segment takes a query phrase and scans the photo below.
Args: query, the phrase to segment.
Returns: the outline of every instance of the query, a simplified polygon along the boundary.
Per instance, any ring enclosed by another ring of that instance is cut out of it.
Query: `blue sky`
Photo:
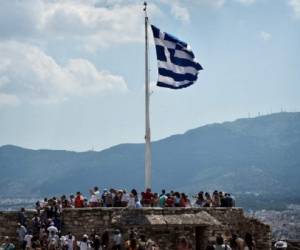
[[[121,143],[144,142],[144,43],[142,1],[99,0],[3,0],[0,3],[0,145],[13,144],[36,149],[44,148],[82,151],[94,149],[99,150]],[[174,35],[189,43],[204,70],[200,72],[198,80],[193,86],[180,90],[172,90],[155,87],[155,82],[157,78],[155,54],[152,37],[150,47],[151,84],[153,92],[151,96],[151,116],[152,138],[156,140],[206,124],[279,111],[300,111],[300,0],[148,0],[150,21],[162,30]]]

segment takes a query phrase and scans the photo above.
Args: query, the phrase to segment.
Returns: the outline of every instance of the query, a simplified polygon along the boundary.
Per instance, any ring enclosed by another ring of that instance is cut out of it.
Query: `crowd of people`
[[[28,218],[24,208],[21,209],[18,215],[18,223],[16,232],[18,240],[18,244],[16,248],[9,240],[8,236],[5,241],[1,246],[0,249],[7,250],[21,249],[28,250],[99,250],[118,250],[122,249],[127,250],[159,250],[158,245],[150,239],[146,239],[145,235],[140,235],[131,228],[129,232],[125,232],[125,237],[122,236],[121,230],[116,228],[112,229],[109,228],[105,230],[100,234],[96,234],[96,232],[91,232],[90,235],[86,234],[79,238],[77,238],[70,232],[64,236],[61,232],[61,210],[58,204],[60,203],[53,198],[46,201],[45,200],[39,205],[37,211],[32,218]]]
[[[4,237],[4,241],[0,246],[0,250],[13,250],[17,249],[32,250],[115,250],[123,249],[126,250],[158,250],[160,249],[157,243],[150,239],[146,239],[145,235],[140,235],[132,229],[128,232],[122,232],[118,228],[104,230],[101,234],[97,234],[93,231],[90,235],[86,234],[77,239],[70,231],[67,235],[61,235],[61,214],[63,209],[68,208],[101,207],[123,207],[132,208],[155,207],[167,208],[170,207],[235,207],[235,200],[230,194],[219,191],[215,191],[211,194],[207,192],[200,192],[196,195],[192,197],[192,202],[186,193],[174,191],[167,192],[163,189],[160,194],[152,192],[150,188],[139,194],[134,188],[129,192],[124,189],[104,189],[101,193],[98,187],[95,187],[89,191],[89,197],[84,197],[81,192],[69,196],[63,195],[59,198],[53,197],[36,202],[35,206],[36,210],[32,218],[28,218],[23,207],[18,214],[18,225],[16,230],[18,241],[17,247],[13,244],[8,236]],[[244,238],[239,237],[233,233],[230,238],[225,238],[220,235],[216,237],[215,241],[208,245],[206,250],[255,250],[255,245],[251,234],[247,233]],[[192,244],[184,236],[177,239],[176,250],[192,250]],[[286,243],[279,241],[273,246],[277,249],[286,249]]]
[[[18,227],[17,232],[19,236],[19,244],[17,249],[12,243],[6,242],[6,249],[3,245],[3,250],[12,250],[16,249],[33,250],[122,250],[159,250],[157,243],[150,239],[146,239],[145,235],[140,235],[135,231],[131,229],[128,233],[127,231],[125,238],[119,229],[108,229],[103,231],[102,234],[97,234],[93,231],[90,235],[86,234],[77,239],[70,231],[67,235],[62,235],[59,229],[52,220],[48,220],[51,221],[49,225],[41,225],[39,233],[35,233],[31,230],[26,228],[26,226],[19,224]]]
[[[208,192],[200,192],[193,198],[193,203],[185,193],[173,191],[167,192],[163,189],[160,194],[154,192],[149,188],[139,194],[134,188],[129,192],[124,189],[104,189],[101,193],[98,187],[95,187],[89,191],[89,197],[85,198],[81,192],[69,196],[63,195],[59,198],[54,197],[50,198],[45,198],[41,201],[37,201],[35,205],[36,211],[32,218],[28,218],[23,207],[18,214],[18,224],[17,229],[18,245],[16,249],[25,249],[29,250],[34,249],[56,249],[66,250],[81,249],[79,250],[98,249],[116,249],[139,250],[145,249],[154,250],[159,249],[159,246],[153,241],[133,232],[126,233],[127,239],[121,233],[120,229],[107,229],[100,235],[93,233],[90,235],[85,234],[79,239],[75,239],[71,232],[66,235],[61,235],[61,214],[63,209],[68,208],[101,207],[123,207],[132,208],[155,207],[167,208],[170,207],[230,207],[234,206],[234,199],[227,193],[215,191],[210,195]],[[10,241],[8,236],[0,248],[7,250],[13,250],[15,246]],[[189,243],[184,247],[184,239],[178,243],[178,250],[182,250],[189,249]]]
[[[244,238],[240,237],[236,234],[232,234],[230,238],[220,235],[217,236],[215,242],[208,245],[206,249],[207,250],[255,250],[256,246],[251,234],[250,233],[246,233]]]
[[[154,207],[231,207],[235,206],[235,200],[229,193],[225,193],[217,190],[212,193],[200,191],[196,196],[192,197],[192,202],[188,195],[182,192],[174,191],[167,192],[163,189],[160,194],[154,192],[149,188],[139,194],[136,189],[132,189],[129,193],[126,189],[103,189],[102,193],[97,186],[90,190],[89,191],[89,196],[85,197],[79,190],[74,196],[73,194],[69,196],[63,195],[59,198],[54,197],[50,199],[46,198],[42,201],[37,201],[36,206],[37,211],[49,207],[50,213],[54,210],[60,211],[64,208],[102,207],[126,207],[131,208]]]
[[[104,230],[102,234],[98,236],[94,231],[90,235],[84,234],[81,238],[77,239],[70,232],[66,235],[61,235],[57,227],[51,222],[46,230],[42,229],[40,234],[34,235],[22,225],[18,227],[18,233],[22,232],[24,236],[23,241],[21,238],[17,249],[11,242],[10,242],[8,237],[5,238],[5,242],[0,246],[0,250],[13,250],[18,249],[33,250],[160,250],[160,248],[156,242],[150,239],[146,239],[145,235],[139,233],[132,228],[123,235],[120,229]],[[256,246],[251,234],[246,233],[244,238],[239,237],[235,234],[232,234],[230,238],[218,235],[213,243],[212,242],[207,245],[206,250],[255,250]],[[193,250],[192,243],[185,237],[179,237],[176,241],[174,248],[174,250]],[[287,249],[285,248],[275,248],[278,249]]]

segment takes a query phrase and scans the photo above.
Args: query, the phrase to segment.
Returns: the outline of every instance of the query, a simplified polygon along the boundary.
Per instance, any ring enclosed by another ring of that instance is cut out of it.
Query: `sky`
[[[122,143],[140,143],[144,141],[144,24],[143,1],[126,0],[0,0],[0,145],[12,144],[33,149],[60,149],[80,151],[101,150]],[[199,74],[197,82],[186,89],[174,90],[156,87],[157,73],[157,64],[152,35],[150,32],[150,73],[151,89],[150,112],[152,140],[157,140],[207,124],[232,120],[283,111],[300,111],[300,0],[148,0],[148,14],[152,24],[188,43],[204,69]]]

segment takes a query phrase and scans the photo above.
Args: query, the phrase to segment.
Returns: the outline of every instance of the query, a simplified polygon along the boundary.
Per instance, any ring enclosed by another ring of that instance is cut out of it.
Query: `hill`
[[[179,189],[191,193],[201,190],[225,190],[233,193],[240,198],[241,203],[260,200],[268,205],[283,199],[290,202],[300,202],[300,187],[298,183],[300,175],[300,113],[279,113],[275,114],[209,125],[190,130],[180,135],[175,135],[159,141],[153,142],[153,188],[158,191],[162,188],[171,189]],[[12,197],[19,196],[36,196],[72,193],[78,190],[86,191],[94,185],[102,187],[125,187],[129,189],[136,186],[141,191],[144,181],[144,144],[122,144],[99,152],[90,151],[86,152],[77,152],[46,150],[31,150],[9,145],[0,147],[0,192],[2,196]]]

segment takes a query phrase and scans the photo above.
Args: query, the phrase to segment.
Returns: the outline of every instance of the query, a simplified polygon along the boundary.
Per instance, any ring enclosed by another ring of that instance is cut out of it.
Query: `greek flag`
[[[169,88],[174,89],[178,89],[187,87],[193,84],[197,80],[198,72],[203,69],[199,63],[195,61],[195,57],[188,44],[182,41],[167,33],[161,31],[155,26],[151,25],[153,33],[155,43],[156,47],[156,51],[158,63],[158,79],[157,86]]]

